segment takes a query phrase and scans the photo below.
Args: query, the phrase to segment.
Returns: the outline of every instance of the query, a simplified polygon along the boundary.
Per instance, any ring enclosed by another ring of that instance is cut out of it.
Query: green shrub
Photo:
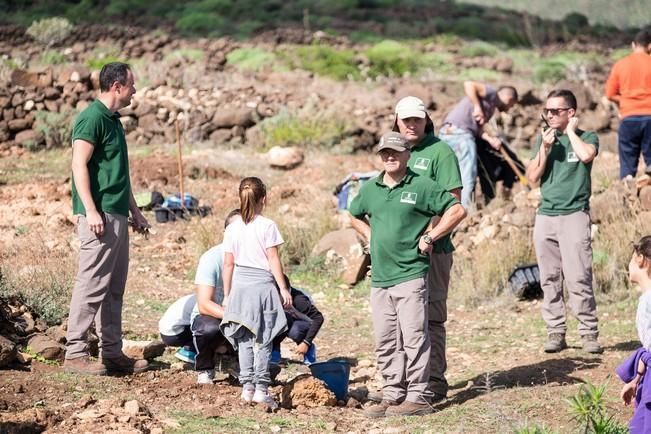
[[[386,40],[376,44],[367,50],[366,55],[371,63],[369,75],[373,77],[380,75],[387,76],[401,76],[407,73],[415,72],[420,68],[422,60],[421,54],[416,52],[407,45],[391,40]]]
[[[313,45],[299,47],[291,51],[284,51],[282,55],[291,67],[298,67],[315,73],[319,75],[330,77],[338,80],[355,79],[360,78],[360,72],[354,59],[354,54],[352,50],[340,50],[324,45]]]
[[[34,126],[35,130],[42,133],[45,139],[46,149],[70,146],[73,123],[77,113],[76,111],[66,112],[37,111]]]
[[[184,15],[179,19],[176,22],[175,26],[180,32],[186,35],[195,35],[200,34],[219,35],[224,27],[225,21],[220,15],[214,13],[196,12],[191,12]]]
[[[336,144],[346,133],[350,127],[346,120],[337,116],[312,110],[309,115],[295,115],[284,111],[273,117],[265,119],[260,125],[266,149],[277,146],[299,145],[306,148],[311,146],[322,147],[330,147]]]
[[[56,17],[51,18],[46,18],[32,23],[27,30],[26,33],[38,42],[47,47],[50,47],[61,42],[70,34],[74,27],[67,19]]]
[[[226,55],[227,63],[228,64],[244,70],[252,70],[257,71],[274,62],[275,58],[274,54],[265,50],[253,47],[255,48],[236,48]]]
[[[498,54],[498,49],[494,45],[481,41],[474,41],[461,47],[460,54],[465,57],[494,56]]]
[[[200,49],[190,48],[184,48],[182,49],[177,49],[172,51],[165,56],[164,60],[169,61],[167,60],[177,59],[195,61],[199,61],[203,59],[205,55],[204,51]]]
[[[35,235],[21,235],[26,238],[19,246],[14,246],[3,250],[0,254],[0,297],[15,297],[23,303],[31,308],[50,325],[59,324],[67,313],[76,269],[76,261],[73,254],[67,250],[52,250],[45,247],[44,240]]]
[[[241,39],[245,39],[253,35],[256,31],[264,26],[264,24],[262,21],[254,20],[246,20],[241,22],[237,26],[237,36]]]
[[[566,78],[567,74],[567,69],[564,63],[554,60],[542,60],[534,69],[534,80],[542,84],[543,82],[554,83]]]
[[[471,67],[462,69],[456,78],[459,80],[486,81],[497,81],[501,76],[501,74],[493,70],[479,67]]]
[[[572,417],[581,427],[581,431],[585,433],[596,434],[625,434],[629,432],[628,428],[618,423],[613,416],[607,415],[607,408],[605,403],[606,385],[595,386],[589,383],[581,385],[578,393],[568,400]]]
[[[63,53],[53,50],[46,50],[41,54],[40,59],[40,64],[51,65],[57,65],[65,63],[67,61],[66,57]]]

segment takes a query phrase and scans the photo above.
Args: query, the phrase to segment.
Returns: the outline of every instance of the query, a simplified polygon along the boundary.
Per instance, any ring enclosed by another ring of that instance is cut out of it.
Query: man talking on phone
[[[592,281],[591,221],[589,211],[592,162],[598,152],[598,135],[594,132],[584,131],[578,128],[577,105],[575,94],[568,90],[554,90],[548,95],[543,112],[543,118],[548,126],[543,128],[534,145],[534,156],[527,169],[527,176],[532,183],[540,182],[542,200],[537,212],[534,230],[534,242],[544,297],[542,307],[542,315],[547,327],[548,339],[544,347],[545,352],[558,352],[566,348],[566,310],[563,289],[563,280],[567,283],[569,307],[580,322],[578,328],[584,350],[590,353],[599,353],[603,351],[598,341],[598,323]]]

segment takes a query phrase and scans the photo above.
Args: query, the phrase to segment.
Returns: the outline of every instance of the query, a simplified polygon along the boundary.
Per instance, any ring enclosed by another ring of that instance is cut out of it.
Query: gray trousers
[[[571,310],[579,322],[578,328],[580,336],[591,335],[598,335],[598,322],[596,312],[596,303],[592,286],[591,220],[588,212],[580,211],[568,215],[556,216],[536,215],[534,231],[534,242],[544,297],[542,307],[542,315],[547,327],[548,333],[566,333],[566,309],[563,291],[563,280],[566,284],[569,293],[568,302]]]
[[[94,320],[100,341],[100,356],[110,358],[120,356],[122,352],[122,305],[128,270],[129,258],[129,240],[127,216],[105,213],[105,233],[99,238],[89,229],[86,217],[80,216],[77,225],[80,244],[78,271],[72,293],[67,329],[66,359],[72,359],[88,355],[87,333]]]
[[[428,383],[429,373],[430,345],[427,323],[427,313],[428,291],[424,278],[418,278],[386,288],[373,287],[371,291],[371,305],[376,354],[380,371],[384,380],[383,395],[384,399],[396,401],[406,398],[410,402],[423,403]]]
[[[257,342],[254,334],[244,327],[240,327],[234,337],[237,343],[237,348],[240,370],[239,380],[242,385],[249,383],[255,384],[257,388],[265,390],[271,381],[269,366],[272,348],[272,343],[271,341],[264,345]]]
[[[448,391],[448,384],[444,374],[447,368],[446,355],[446,332],[445,323],[447,319],[447,300],[453,257],[453,253],[431,253],[430,258],[430,268],[427,277],[427,283],[429,290],[428,327],[431,346],[429,380],[429,391],[441,395],[446,395]]]

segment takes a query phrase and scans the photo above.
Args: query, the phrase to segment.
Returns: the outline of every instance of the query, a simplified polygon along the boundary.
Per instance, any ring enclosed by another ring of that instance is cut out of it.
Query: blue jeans
[[[647,172],[651,171],[651,116],[630,116],[623,119],[620,123],[618,134],[620,165],[620,178],[624,178],[629,175],[636,176],[639,158],[641,152],[645,163]]]
[[[442,128],[439,135],[439,138],[449,144],[458,158],[462,182],[461,202],[465,209],[470,205],[476,181],[477,173],[477,149],[474,135],[466,130],[457,127],[452,125],[447,125]]]

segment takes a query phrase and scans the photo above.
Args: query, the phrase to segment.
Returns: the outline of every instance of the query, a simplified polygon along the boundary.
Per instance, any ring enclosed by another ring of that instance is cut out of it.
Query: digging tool
[[[502,139],[502,145],[500,148],[500,152],[502,156],[510,167],[518,177],[519,181],[523,186],[529,190],[531,189],[528,180],[520,170],[515,163],[508,153],[505,148],[507,145],[504,139]]]

